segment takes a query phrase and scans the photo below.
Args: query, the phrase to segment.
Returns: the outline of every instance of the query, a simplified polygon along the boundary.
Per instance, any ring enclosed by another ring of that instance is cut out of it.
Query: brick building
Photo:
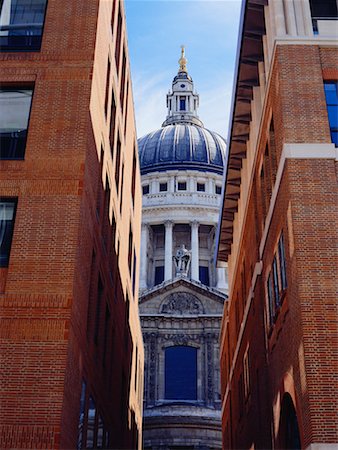
[[[108,0],[34,0],[4,0],[0,5],[0,84],[0,151],[0,356],[1,360],[0,389],[0,448],[141,448],[143,377],[143,349],[137,301],[141,212],[140,180],[123,2]]]
[[[228,142],[229,150],[218,245],[218,258],[229,265],[229,309],[223,318],[221,336],[221,364],[223,447],[232,449],[275,448],[330,449],[337,448],[338,439],[337,342],[337,209],[338,79],[337,0],[244,0],[242,7],[240,31]]]

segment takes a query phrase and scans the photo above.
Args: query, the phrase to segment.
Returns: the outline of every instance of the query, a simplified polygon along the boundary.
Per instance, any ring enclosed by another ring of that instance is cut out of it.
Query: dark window
[[[132,264],[133,246],[133,236],[132,227],[130,223],[129,235],[129,239],[128,254],[128,262],[129,272],[131,275]]]
[[[120,198],[120,214],[122,213],[123,199],[123,192],[124,176],[124,163],[122,163],[121,172],[121,181]]]
[[[121,143],[119,138],[118,138],[116,150],[115,172],[116,189],[118,193],[119,190],[119,186],[120,172],[120,165],[121,147]]]
[[[167,183],[160,183],[159,188],[160,192],[163,192],[167,191]]]
[[[86,407],[85,409],[86,397],[86,382],[82,381],[81,393],[80,400],[80,409],[79,413],[78,432],[78,437],[77,448],[78,450],[82,449],[84,428],[85,415]]]
[[[268,303],[269,309],[269,321],[270,325],[273,323],[275,314],[275,305],[273,296],[272,281],[271,272],[268,277],[267,284]]]
[[[218,185],[216,185],[215,188],[215,192],[218,196],[219,195],[222,193],[222,187]]]
[[[142,191],[143,195],[149,194],[149,185],[143,185],[142,187]]]
[[[197,183],[197,191],[200,192],[205,192],[205,184],[203,183]]]
[[[27,134],[31,105],[33,90],[32,88],[9,87],[0,89],[0,159],[23,159],[25,151]]]
[[[133,159],[132,176],[131,185],[131,189],[133,204],[134,206],[135,201],[135,197],[136,179],[136,159],[135,148],[133,154]]]
[[[180,111],[185,111],[186,109],[186,98],[184,97],[180,97]]]
[[[279,262],[280,268],[281,282],[281,286],[282,290],[285,290],[287,286],[286,265],[285,251],[284,242],[284,238],[283,233],[282,233],[279,240],[278,245]]]
[[[134,248],[133,265],[133,269],[132,284],[133,294],[135,298],[136,279],[136,257],[135,250]]]
[[[338,81],[329,81],[324,83],[324,87],[327,106],[328,115],[332,142],[338,147]]]
[[[0,267],[7,267],[9,263],[9,259],[14,227],[15,215],[16,211],[17,199],[7,199],[0,197]]]
[[[120,90],[120,102],[121,108],[123,111],[124,101],[125,81],[126,67],[126,60],[125,49],[123,48],[122,67],[121,81]]]
[[[3,0],[0,4],[1,11],[0,16],[0,45],[1,51],[39,51],[41,46],[43,27],[47,0]]]
[[[310,0],[310,6],[312,17],[313,18],[323,19],[336,18],[338,14],[337,5],[336,0]]]
[[[178,182],[178,185],[177,186],[178,190],[182,190],[182,191],[187,189],[187,183],[185,182]]]
[[[121,37],[122,25],[122,21],[121,10],[119,9],[118,17],[117,30],[117,36],[115,44],[115,60],[116,64],[117,72],[119,71],[120,51],[121,47]]]
[[[155,267],[155,283],[153,284],[157,285],[163,282],[164,280],[164,266],[159,266]]]
[[[280,305],[279,296],[279,289],[278,272],[276,256],[275,255],[273,262],[273,280],[274,296],[275,306],[276,310]]]
[[[114,140],[115,132],[115,128],[116,110],[116,106],[114,94],[113,89],[112,92],[111,107],[110,126],[109,133],[109,137],[111,152],[112,160],[113,158]]]
[[[204,266],[199,266],[199,279],[201,283],[207,286],[211,285],[210,284],[209,277],[209,268]]]
[[[112,8],[111,23],[111,29],[113,35],[114,33],[114,28],[115,14],[116,4],[117,4],[119,0],[113,0],[112,4]]]
[[[108,105],[109,91],[110,81],[110,77],[111,65],[109,57],[108,59],[107,69],[106,80],[105,99],[104,105],[104,109],[105,117],[107,118]]]
[[[127,126],[128,110],[129,92],[129,83],[127,80],[126,95],[126,106],[125,111],[124,128],[124,134],[126,135]]]
[[[104,436],[104,423],[101,415],[99,413],[98,417],[97,434],[97,440],[96,447],[100,449],[100,448],[104,448],[103,444],[104,444],[103,440]]]
[[[197,400],[197,349],[189,346],[174,346],[166,349],[165,352],[165,398],[175,400]]]

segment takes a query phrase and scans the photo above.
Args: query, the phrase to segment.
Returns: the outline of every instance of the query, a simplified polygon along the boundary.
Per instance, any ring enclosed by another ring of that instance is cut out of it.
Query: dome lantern
[[[181,124],[194,124],[203,127],[202,121],[198,118],[197,111],[199,104],[199,95],[194,90],[193,82],[187,71],[187,60],[185,56],[185,49],[183,45],[181,47],[181,57],[178,62],[179,64],[179,69],[178,73],[174,78],[172,84],[172,89],[167,95],[167,104],[168,112],[167,117],[162,126],[164,127],[168,125]]]

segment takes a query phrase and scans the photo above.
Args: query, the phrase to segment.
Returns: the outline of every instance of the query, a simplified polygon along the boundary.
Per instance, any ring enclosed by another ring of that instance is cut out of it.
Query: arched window
[[[166,348],[165,353],[165,398],[172,400],[197,400],[197,348],[189,346],[174,346]]]
[[[292,449],[296,450],[301,449],[301,445],[300,436],[296,411],[291,397],[288,393],[284,394],[281,408],[281,412],[279,437],[280,447],[284,449]]]

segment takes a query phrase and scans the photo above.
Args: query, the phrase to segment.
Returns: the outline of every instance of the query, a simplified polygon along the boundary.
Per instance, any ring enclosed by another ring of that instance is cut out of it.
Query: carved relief
[[[169,314],[181,314],[179,315],[188,314],[204,314],[203,306],[200,300],[192,294],[184,292],[177,292],[179,293],[174,293],[165,298],[160,308],[160,313]]]

